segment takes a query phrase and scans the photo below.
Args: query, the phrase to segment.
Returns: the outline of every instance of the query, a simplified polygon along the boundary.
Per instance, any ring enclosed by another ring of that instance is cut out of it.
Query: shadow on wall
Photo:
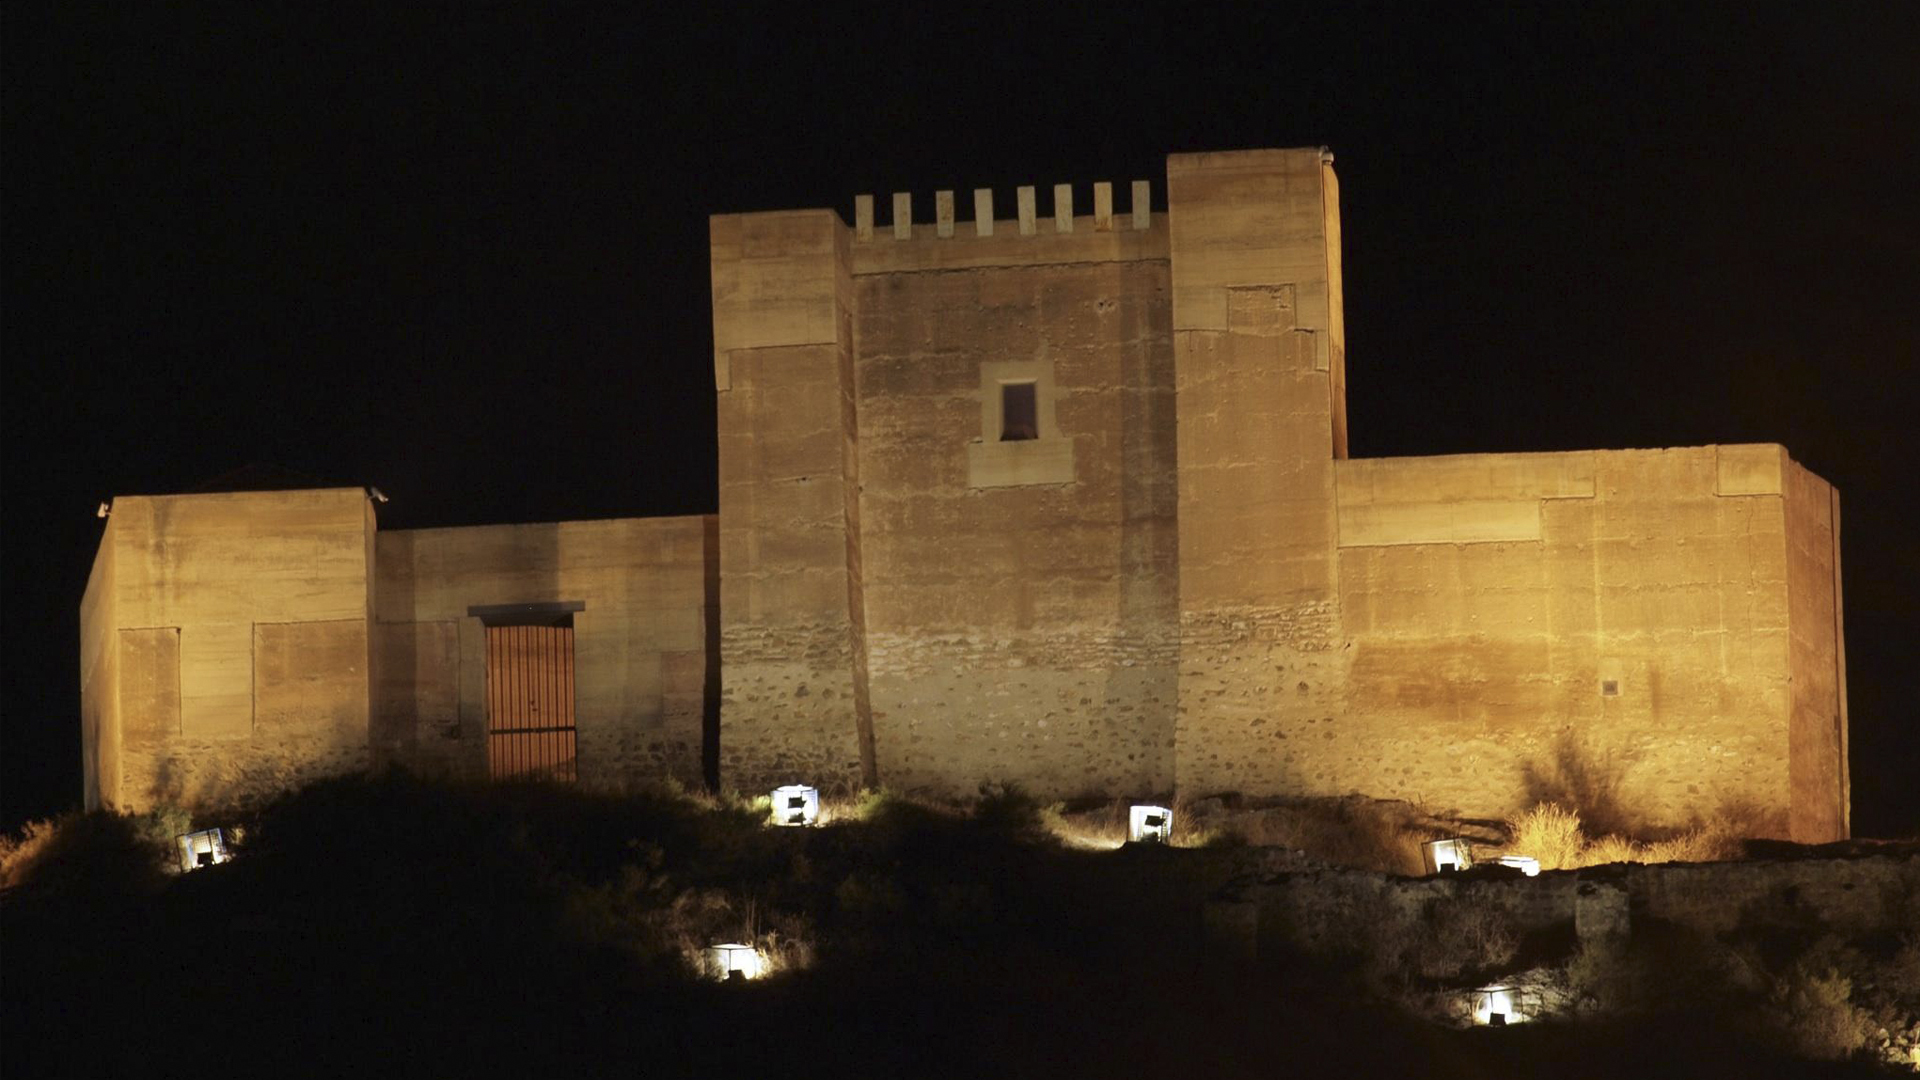
[[[1633,835],[1642,824],[1621,800],[1620,791],[1626,775],[1640,759],[1638,751],[1598,750],[1582,742],[1572,731],[1563,729],[1547,757],[1522,764],[1522,779],[1528,806],[1549,802],[1574,811],[1593,835]]]

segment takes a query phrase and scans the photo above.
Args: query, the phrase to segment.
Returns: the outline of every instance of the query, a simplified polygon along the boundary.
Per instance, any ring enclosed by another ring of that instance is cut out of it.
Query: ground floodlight
[[[212,828],[178,836],[177,841],[181,870],[187,872],[228,861],[231,857],[225,844],[222,829]]]
[[[1473,1023],[1478,1026],[1500,1027],[1524,1022],[1528,1018],[1520,1006],[1519,996],[1512,987],[1501,985],[1492,985],[1473,990],[1471,995]]]
[[[1172,811],[1168,808],[1151,805],[1132,805],[1129,814],[1129,842],[1166,844],[1170,842]]]
[[[786,785],[773,790],[771,794],[773,824],[781,826],[810,826],[816,823],[819,811],[819,796],[816,788],[803,785]]]
[[[764,961],[758,950],[751,945],[732,943],[712,945],[708,951],[711,971],[714,977],[722,981],[730,981],[736,979],[756,979],[764,973]]]
[[[1473,860],[1470,841],[1455,837],[1425,842],[1422,846],[1422,851],[1426,872],[1430,874],[1462,871],[1472,866]]]
[[[1492,861],[1499,865],[1520,870],[1525,876],[1534,877],[1540,873],[1540,867],[1537,859],[1530,856],[1520,855],[1502,855],[1497,857]]]

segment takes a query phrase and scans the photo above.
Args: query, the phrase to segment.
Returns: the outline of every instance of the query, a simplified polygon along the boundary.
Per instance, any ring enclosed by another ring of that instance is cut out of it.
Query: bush
[[[0,836],[0,889],[11,888],[28,880],[35,866],[58,832],[59,822],[53,819],[26,822],[19,834]]]
[[[1553,803],[1542,803],[1508,820],[1509,847],[1513,852],[1534,857],[1543,870],[1566,869],[1584,865],[1582,858],[1586,845],[1579,814]]]
[[[1819,967],[1802,958],[1774,981],[1764,1013],[1767,1029],[1773,1031],[1791,1053],[1823,1060],[1839,1060],[1855,1054],[1865,1043],[1871,1019],[1851,1002],[1852,981],[1833,967]]]
[[[172,836],[163,843],[156,840],[142,819],[98,809],[29,824],[17,838],[8,836],[0,846],[0,887],[29,886],[98,898],[148,892],[161,885],[163,868],[171,864]]]
[[[1425,932],[1417,935],[1410,958],[1420,974],[1430,978],[1447,978],[1469,973],[1490,973],[1505,967],[1513,960],[1519,943],[1509,912],[1497,904],[1457,900],[1439,906],[1430,918]]]
[[[1625,862],[1644,863],[1728,861],[1742,857],[1743,847],[1737,828],[1723,819],[1708,821],[1687,832],[1649,844],[1641,844],[1623,836],[1610,834],[1590,840],[1584,835],[1579,813],[1554,803],[1542,803],[1508,820],[1508,851],[1535,857],[1543,870],[1568,869]]]
[[[1043,830],[1041,805],[1016,784],[1001,785],[981,785],[981,796],[973,808],[972,819],[975,824],[989,831],[1007,836],[1022,837],[1038,836]]]
[[[1737,860],[1743,856],[1743,847],[1740,837],[1728,823],[1716,820],[1675,837],[1653,843],[1645,850],[1643,862],[1705,862]]]

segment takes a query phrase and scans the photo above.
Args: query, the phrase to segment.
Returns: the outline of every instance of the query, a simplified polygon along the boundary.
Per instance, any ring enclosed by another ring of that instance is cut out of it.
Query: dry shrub
[[[1128,808],[1123,802],[1106,802],[1089,809],[1069,811],[1064,803],[1053,803],[1042,810],[1041,819],[1044,829],[1070,847],[1093,849],[1110,849],[1120,847],[1128,838]],[[1184,829],[1186,822],[1176,806],[1175,843],[1185,846]]]
[[[1649,844],[1641,861],[1653,863],[1672,862],[1706,862],[1735,860],[1742,857],[1743,847],[1739,834],[1726,822],[1716,819],[1678,836]]]
[[[1535,804],[1550,803],[1576,812],[1589,828],[1600,833],[1628,832],[1637,820],[1620,795],[1625,778],[1638,761],[1639,753],[1580,738],[1570,730],[1562,733],[1546,757],[1523,764],[1523,783]]]
[[[30,876],[35,865],[55,839],[60,826],[59,821],[48,819],[26,823],[19,834],[0,835],[0,889],[9,888],[22,883]]]
[[[1294,849],[1330,864],[1414,877],[1423,871],[1419,845],[1426,837],[1389,810],[1372,802],[1348,799],[1304,802],[1252,812],[1235,819],[1229,827],[1248,844]]]
[[[1535,858],[1543,870],[1567,869],[1583,865],[1582,858],[1586,845],[1579,814],[1554,803],[1542,803],[1508,820],[1509,850]]]
[[[1866,1012],[1851,1003],[1852,981],[1836,969],[1798,962],[1776,979],[1770,991],[1763,1017],[1766,1027],[1795,1054],[1822,1060],[1838,1060],[1851,1056],[1863,1047],[1872,1021]]]
[[[1736,825],[1718,817],[1676,836],[1646,844],[1613,833],[1590,840],[1583,834],[1579,812],[1551,803],[1542,803],[1508,820],[1508,851],[1535,857],[1543,870],[1568,869],[1627,862],[1648,863],[1726,861],[1741,858],[1743,846]]]
[[[763,913],[759,904],[716,888],[676,888],[658,870],[658,858],[642,858],[643,865],[628,865],[614,880],[599,886],[577,885],[566,894],[564,912],[567,925],[575,936],[586,941],[620,948],[644,962],[680,966],[704,974],[708,948],[722,940],[752,944],[760,953],[765,974],[808,967],[813,961],[812,927],[804,915],[787,912]]]
[[[1445,978],[1464,974],[1499,970],[1511,962],[1517,950],[1519,941],[1510,913],[1499,904],[1475,901],[1457,901],[1439,905],[1430,917],[1426,932],[1419,935],[1409,957],[1420,974],[1430,978]]]
[[[1009,838],[1030,838],[1044,832],[1043,805],[1018,784],[983,783],[980,787],[980,795],[972,807],[971,820],[976,826]]]
[[[1608,835],[1593,841],[1587,845],[1577,861],[1569,865],[1577,867],[1603,865],[1618,863],[1646,861],[1644,849],[1629,839],[1615,835]]]

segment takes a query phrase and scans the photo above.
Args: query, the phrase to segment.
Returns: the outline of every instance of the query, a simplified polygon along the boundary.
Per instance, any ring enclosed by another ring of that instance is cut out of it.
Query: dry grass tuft
[[[1624,837],[1608,835],[1588,843],[1575,861],[1567,864],[1568,868],[1605,865],[1617,863],[1639,863],[1648,861],[1643,847]]]
[[[1095,850],[1119,848],[1128,838],[1128,804],[1121,802],[1107,802],[1086,810],[1068,811],[1065,803],[1054,803],[1042,809],[1041,818],[1044,829],[1069,847]],[[1175,844],[1184,844],[1183,828],[1186,824],[1176,806]]]
[[[1643,861],[1656,863],[1667,862],[1708,862],[1737,860],[1743,856],[1743,846],[1740,835],[1727,823],[1714,820],[1676,837],[1648,844]]]
[[[1528,855],[1536,859],[1543,870],[1565,869],[1588,864],[1582,861],[1586,843],[1578,813],[1551,802],[1540,804],[1508,820],[1509,847],[1513,852]]]
[[[1617,863],[1710,862],[1740,859],[1744,851],[1737,825],[1718,817],[1673,837],[1645,844],[1614,834],[1590,840],[1582,831],[1579,813],[1552,803],[1542,803],[1508,820],[1508,852],[1534,856],[1543,869],[1568,869]]]
[[[52,819],[27,822],[18,835],[0,835],[0,889],[10,888],[27,880],[36,864],[58,834],[60,823]]]

